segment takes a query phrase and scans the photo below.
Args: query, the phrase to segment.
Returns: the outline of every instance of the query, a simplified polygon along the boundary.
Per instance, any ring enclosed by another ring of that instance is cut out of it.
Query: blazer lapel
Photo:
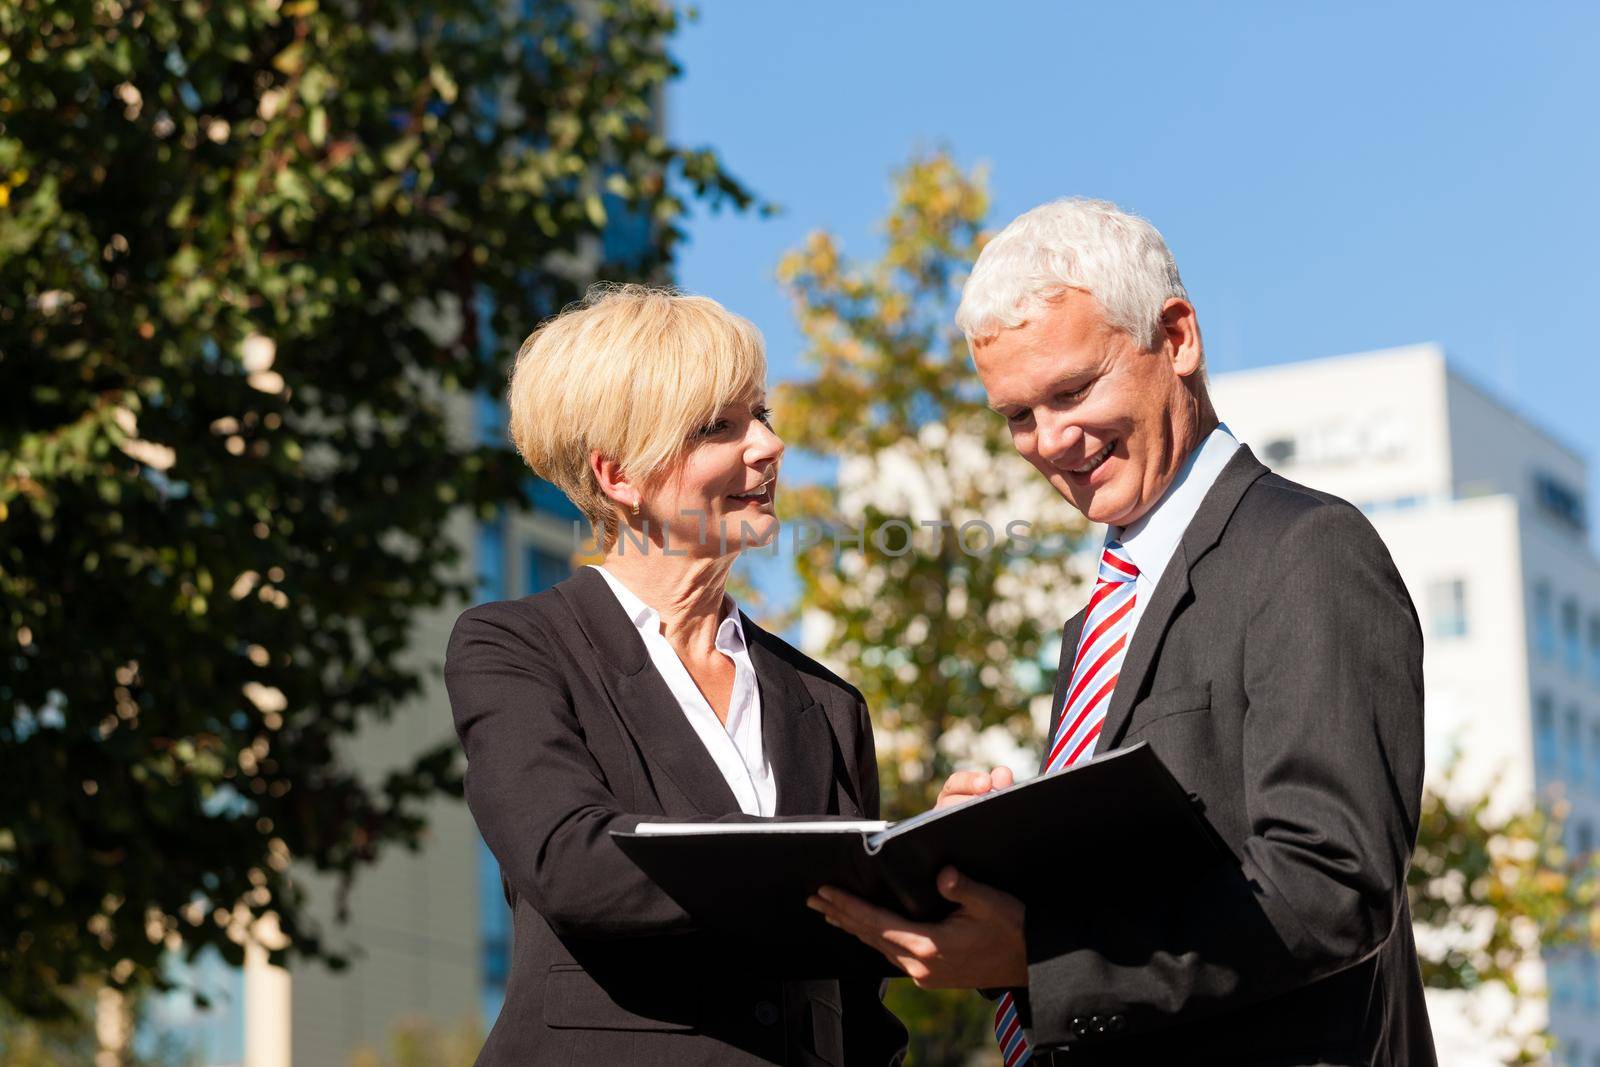
[[[598,655],[600,679],[651,773],[668,777],[703,815],[738,814],[740,806],[718,767],[682,711],[677,700],[653,664],[641,636],[601,575],[584,566],[570,579],[555,586],[576,617],[583,632]]]
[[[1190,570],[1218,541],[1244,493],[1267,470],[1243,444],[1226,465],[1202,501],[1142,613],[1120,672],[1096,750],[1104,752],[1117,746],[1126,727],[1133,705],[1145,694],[1148,678],[1171,622],[1191,591]]]
[[[833,781],[833,737],[822,709],[814,700],[777,639],[743,616],[743,628],[760,688],[763,745],[776,782],[776,815],[820,814],[826,812]]]

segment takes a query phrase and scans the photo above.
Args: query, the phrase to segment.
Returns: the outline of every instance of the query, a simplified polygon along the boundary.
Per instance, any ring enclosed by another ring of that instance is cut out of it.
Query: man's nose
[[[1059,413],[1047,413],[1039,417],[1037,441],[1038,452],[1043,459],[1053,464],[1076,457],[1084,436],[1082,428],[1066,415]]]

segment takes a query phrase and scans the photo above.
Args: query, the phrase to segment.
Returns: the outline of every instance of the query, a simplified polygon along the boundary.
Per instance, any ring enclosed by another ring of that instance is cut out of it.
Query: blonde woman
[[[565,492],[592,523],[604,560],[533,598],[475,606],[460,617],[449,644],[445,672],[457,730],[468,759],[467,798],[478,827],[500,864],[514,916],[514,951],[505,1002],[478,1063],[887,1064],[901,1057],[906,1032],[882,1005],[879,978],[788,978],[795,965],[780,949],[703,932],[612,845],[608,832],[649,820],[810,815],[877,817],[878,789],[868,712],[857,690],[743,616],[724,589],[740,550],[777,536],[774,499],[784,446],[769,426],[763,341],[754,326],[709,299],[628,285],[602,289],[534,332],[519,351],[509,393],[511,435],[530,468]]]

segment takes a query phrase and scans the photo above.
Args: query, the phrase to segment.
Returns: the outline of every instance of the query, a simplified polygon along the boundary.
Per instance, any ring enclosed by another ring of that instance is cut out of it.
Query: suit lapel
[[[1257,461],[1249,447],[1242,445],[1230,459],[1202,501],[1142,613],[1120,671],[1096,751],[1109,751],[1119,743],[1134,704],[1145,694],[1149,675],[1171,622],[1191,592],[1190,570],[1218,541],[1244,493],[1268,469]]]
[[[833,779],[833,738],[822,709],[811,696],[778,640],[744,616],[741,622],[760,688],[763,746],[776,781],[776,815],[802,815],[826,813]]]
[[[571,578],[556,585],[597,655],[601,680],[652,776],[666,776],[703,815],[737,814],[741,809],[720,770],[684,714],[679,703],[653,664],[639,632],[602,577],[585,565]]]

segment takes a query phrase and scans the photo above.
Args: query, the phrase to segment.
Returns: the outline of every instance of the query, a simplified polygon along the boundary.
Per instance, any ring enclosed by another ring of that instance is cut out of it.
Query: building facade
[[[1501,812],[1538,803],[1565,810],[1568,846],[1579,855],[1593,850],[1600,821],[1600,562],[1592,547],[1584,490],[1588,474],[1585,459],[1453,369],[1437,346],[1425,345],[1219,375],[1211,383],[1218,414],[1261,460],[1286,477],[1349,499],[1367,514],[1390,549],[1420,614],[1424,630],[1428,768],[1435,785],[1448,765],[1456,766],[1449,786],[1464,795],[1490,793]],[[1593,953],[1550,952],[1530,985],[1548,987],[1548,1025],[1558,1040],[1557,1062],[1578,1067],[1600,1067],[1600,974]],[[1508,1010],[1484,998],[1430,995],[1442,1064],[1501,1063],[1484,1039]],[[1541,1026],[1541,1017],[1518,1019],[1520,1026]]]

